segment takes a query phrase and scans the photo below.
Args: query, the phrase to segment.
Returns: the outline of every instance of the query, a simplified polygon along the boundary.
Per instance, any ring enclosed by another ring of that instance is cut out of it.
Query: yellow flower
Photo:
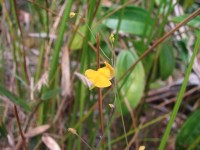
[[[86,70],[85,75],[89,81],[90,80],[93,84],[93,87],[98,87],[100,88],[109,87],[111,84],[110,80],[114,77],[115,71],[114,73],[114,68],[109,64],[106,62],[104,62],[106,66],[98,69],[97,71],[90,69]]]

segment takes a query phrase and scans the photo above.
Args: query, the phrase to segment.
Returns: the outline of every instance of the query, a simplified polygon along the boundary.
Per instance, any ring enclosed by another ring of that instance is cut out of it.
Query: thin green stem
[[[117,94],[117,98],[116,102],[117,102],[120,109],[120,113],[122,121],[122,122],[124,133],[125,140],[126,142],[127,147],[128,145],[127,132],[126,131],[124,119],[122,110],[121,101],[119,97],[118,93],[115,94]]]
[[[162,150],[164,149],[168,139],[171,129],[177,114],[184,95],[185,89],[186,89],[190,74],[192,70],[192,68],[194,61],[195,57],[197,56],[198,50],[200,46],[200,31],[198,34],[197,41],[196,41],[193,53],[188,67],[186,73],[184,80],[179,93],[174,107],[169,121],[166,129],[159,146],[158,150]]]

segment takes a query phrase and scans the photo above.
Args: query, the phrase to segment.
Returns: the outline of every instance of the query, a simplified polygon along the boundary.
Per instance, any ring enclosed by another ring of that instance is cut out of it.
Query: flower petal
[[[115,70],[114,69],[110,64],[105,61],[104,64],[106,65],[106,69],[107,67],[110,71],[110,79],[112,79],[113,78],[115,74]]]
[[[101,88],[108,87],[112,84],[111,83],[108,79],[108,78],[105,77],[100,74],[95,80],[94,84],[95,86]]]
[[[110,70],[106,67],[102,67],[104,68],[100,68],[97,70],[100,74],[109,79],[111,78]]]
[[[99,72],[91,69],[87,69],[89,70],[86,70],[85,75],[94,85],[95,86],[101,88],[107,87],[111,85],[111,83],[108,78],[107,78]]]

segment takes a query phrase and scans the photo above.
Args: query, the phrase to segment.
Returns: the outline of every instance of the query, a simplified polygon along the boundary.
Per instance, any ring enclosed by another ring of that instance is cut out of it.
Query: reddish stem
[[[98,93],[99,101],[98,99],[99,109],[100,117],[101,131],[102,135],[104,135],[104,129],[103,120],[102,105],[102,92],[101,88],[98,88]],[[97,41],[97,69],[101,68],[100,67],[100,37],[98,33],[97,33],[96,37]]]

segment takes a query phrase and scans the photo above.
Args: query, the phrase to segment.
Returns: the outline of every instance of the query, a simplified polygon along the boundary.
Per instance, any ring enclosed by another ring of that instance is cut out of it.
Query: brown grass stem
[[[26,140],[24,135],[22,131],[20,122],[17,109],[16,105],[14,105],[14,112],[17,122],[18,127],[19,129],[20,135],[23,141],[24,145],[23,145],[25,150],[28,150],[26,144]]]

